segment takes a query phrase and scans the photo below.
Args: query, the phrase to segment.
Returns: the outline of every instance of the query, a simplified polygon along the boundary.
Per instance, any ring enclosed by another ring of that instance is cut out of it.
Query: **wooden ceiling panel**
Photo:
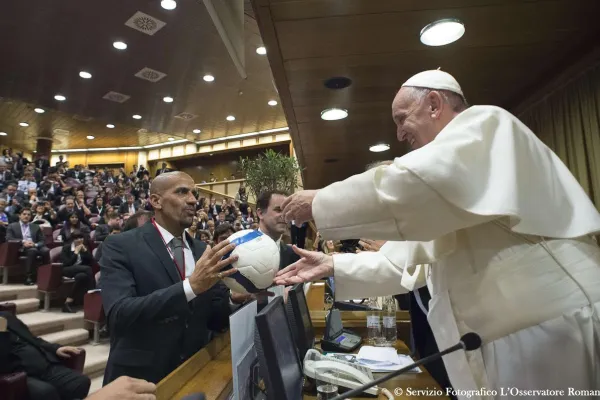
[[[284,60],[315,57],[324,57],[333,54],[343,55],[354,54],[372,54],[409,51],[423,49],[423,45],[419,42],[419,33],[422,28],[433,21],[451,16],[460,19],[467,28],[465,35],[453,47],[501,46],[531,44],[558,40],[573,32],[577,32],[596,25],[596,14],[600,9],[600,2],[590,1],[578,1],[579,7],[574,7],[572,0],[563,0],[538,3],[528,2],[459,8],[387,13],[353,15],[341,17],[325,17],[310,19],[275,22]],[[543,6],[543,18],[539,17]],[[511,25],[520,29],[510,29]]]
[[[205,139],[287,126],[282,107],[266,105],[271,98],[279,101],[267,58],[256,54],[256,48],[263,44],[249,3],[245,9],[245,56],[247,79],[241,79],[202,1],[179,1],[176,10],[166,11],[160,7],[160,2],[143,0],[87,2],[68,0],[53,4],[43,0],[21,0],[5,4],[0,15],[0,35],[8,40],[0,41],[0,52],[4,61],[0,64],[0,130],[10,134],[0,138],[0,144],[31,150],[35,149],[35,138],[44,135],[54,136],[54,149],[98,147],[135,146],[164,142],[169,137],[192,140]],[[167,24],[152,37],[123,25],[139,10]],[[145,66],[168,75],[154,83],[133,76]],[[132,96],[123,103],[111,102],[102,98],[109,90]],[[117,51],[111,45],[116,39],[128,43],[127,51]],[[196,118],[190,121],[173,118],[183,112],[194,114]],[[94,75],[91,80],[83,80],[77,75],[82,69]],[[26,118],[30,126],[25,131],[18,127],[19,118]],[[69,130],[70,134],[60,137],[52,133],[56,128]],[[209,73],[215,76],[215,82],[205,83],[201,77]],[[52,98],[58,93],[65,95],[68,101],[61,103]],[[48,110],[43,116],[30,111],[36,106]],[[175,97],[175,101],[169,105],[161,100],[165,96]],[[16,103],[25,113],[19,116],[14,108]],[[73,115],[84,116],[88,121],[74,120]],[[237,119],[231,123],[224,119],[233,114]],[[106,123],[116,124],[116,129],[106,129]],[[202,129],[201,135],[192,134],[192,129]],[[142,115],[142,120],[133,120],[133,114]],[[96,137],[93,142],[86,140],[88,134]],[[148,133],[137,133],[142,128]]]
[[[320,187],[363,170],[370,161],[389,159],[404,154],[408,149],[395,139],[395,127],[390,115],[391,101],[402,83],[412,75],[423,70],[440,68],[456,76],[470,104],[495,104],[509,109],[586,51],[600,36],[596,20],[600,10],[600,1],[592,0],[352,0],[252,0],[261,33],[269,52],[269,59],[300,162],[305,167],[304,180],[306,188]],[[458,18],[465,24],[466,32],[460,40],[447,46],[429,47],[420,43],[419,33],[424,26],[441,18]],[[321,121],[320,116],[322,109],[341,106],[349,111],[348,118],[338,121]],[[349,77],[352,85],[342,90],[331,90],[324,87],[324,80],[337,76]],[[370,153],[367,147],[378,142],[388,142],[391,146],[390,152]]]

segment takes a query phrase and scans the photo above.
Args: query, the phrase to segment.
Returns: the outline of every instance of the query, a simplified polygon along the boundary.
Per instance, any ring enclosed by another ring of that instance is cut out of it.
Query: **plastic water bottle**
[[[382,313],[382,326],[381,341],[377,344],[380,346],[393,347],[397,339],[396,312],[397,310],[396,300],[393,296],[388,296],[383,298]]]
[[[367,330],[368,334],[367,343],[371,345],[376,345],[377,342],[381,340],[381,313],[379,305],[376,298],[372,298],[368,300],[367,305],[370,308],[367,312]]]

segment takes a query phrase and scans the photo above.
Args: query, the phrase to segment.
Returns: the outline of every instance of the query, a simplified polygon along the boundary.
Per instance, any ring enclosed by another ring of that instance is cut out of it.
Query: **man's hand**
[[[85,399],[88,400],[156,400],[155,391],[156,393],[156,386],[152,383],[146,381],[125,376],[121,376],[114,381],[107,385],[90,396]]]
[[[382,246],[387,242],[383,240],[382,240],[360,239],[359,243],[363,248],[364,251],[371,251],[376,252],[380,250]]]
[[[56,355],[62,358],[70,358],[72,354],[73,355],[77,355],[81,353],[81,349],[74,347],[68,346],[65,346],[58,348],[56,352]]]
[[[294,252],[303,258],[278,272],[273,282],[278,285],[286,285],[299,283],[316,281],[334,275],[333,257],[322,253],[309,251],[293,246]]]
[[[0,332],[6,332],[7,330],[7,322],[6,318],[2,317],[0,317]]]
[[[29,240],[26,240],[22,242],[23,246],[23,247],[28,248],[34,247],[35,245],[35,243]]]
[[[190,286],[195,294],[198,295],[206,291],[216,284],[222,278],[227,277],[237,272],[236,268],[221,272],[221,269],[237,260],[238,256],[230,256],[223,260],[221,258],[235,249],[235,245],[230,243],[227,239],[212,248],[209,245],[200,258],[196,263],[195,268],[189,279]]]
[[[282,205],[283,212],[283,216],[286,222],[290,222],[294,220],[296,225],[300,225],[313,219],[312,212],[312,204],[317,192],[316,190],[306,190],[297,192],[286,198]]]

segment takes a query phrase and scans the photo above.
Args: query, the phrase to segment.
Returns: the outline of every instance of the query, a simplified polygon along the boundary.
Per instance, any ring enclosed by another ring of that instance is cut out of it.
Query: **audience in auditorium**
[[[95,281],[92,269],[93,261],[92,251],[86,246],[84,234],[78,230],[74,230],[71,234],[68,242],[63,246],[61,254],[62,272],[63,276],[74,278],[75,282],[63,306],[62,311],[68,313],[74,313],[73,305],[82,304],[84,294],[95,287]]]

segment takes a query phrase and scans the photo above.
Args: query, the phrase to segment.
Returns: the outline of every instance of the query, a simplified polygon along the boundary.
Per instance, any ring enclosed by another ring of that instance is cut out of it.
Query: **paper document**
[[[361,365],[369,367],[374,372],[386,372],[395,371],[405,367],[413,363],[414,361],[410,356],[398,354],[395,348],[389,347],[362,346],[359,351],[356,357],[357,358],[356,362]],[[417,367],[416,367],[409,371],[412,372],[418,373],[422,371]]]

